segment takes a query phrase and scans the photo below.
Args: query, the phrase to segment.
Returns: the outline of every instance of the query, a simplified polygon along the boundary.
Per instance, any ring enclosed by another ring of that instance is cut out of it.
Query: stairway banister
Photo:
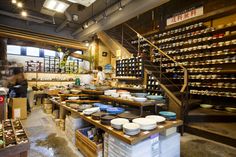
[[[139,40],[141,38],[153,47],[158,50],[161,54],[165,56],[175,63],[177,65],[183,69],[184,73],[184,83],[180,91],[181,92],[183,93],[186,89],[188,84],[188,73],[187,68],[186,68],[181,64],[175,60],[163,51],[160,49],[150,41],[144,37],[135,30],[130,26],[126,23],[124,25],[128,27],[130,29],[137,34]]]

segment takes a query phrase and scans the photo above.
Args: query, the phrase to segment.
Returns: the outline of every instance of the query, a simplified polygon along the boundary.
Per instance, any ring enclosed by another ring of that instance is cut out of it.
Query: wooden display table
[[[127,143],[131,145],[132,145],[136,144],[153,135],[164,131],[169,128],[181,126],[184,123],[180,120],[172,121],[166,121],[165,123],[158,125],[159,126],[155,129],[150,131],[141,131],[138,135],[132,136],[127,135],[125,134],[121,131],[115,129],[110,126],[101,124],[99,120],[93,120],[90,116],[86,116],[82,113],[65,105],[63,105],[61,104],[62,107],[67,110],[77,114],[78,115],[83,119],[88,122],[101,129],[110,134]]]

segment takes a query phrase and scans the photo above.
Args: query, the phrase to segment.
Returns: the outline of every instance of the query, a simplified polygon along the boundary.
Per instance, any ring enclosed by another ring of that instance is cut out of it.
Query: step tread
[[[218,123],[210,122],[206,122],[204,123],[191,123],[187,124],[187,126],[193,128],[205,131],[219,135],[231,138],[236,140],[236,122],[234,123]]]
[[[236,113],[229,112],[225,111],[221,111],[212,109],[197,108],[195,109],[194,109],[190,111],[189,111],[188,115],[191,116],[236,116]]]

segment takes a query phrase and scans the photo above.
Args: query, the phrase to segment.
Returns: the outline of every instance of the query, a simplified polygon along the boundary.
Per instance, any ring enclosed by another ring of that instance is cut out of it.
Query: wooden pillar
[[[96,38],[94,41],[96,41],[94,43],[95,49],[94,47],[95,51],[94,60],[94,65],[96,69],[99,65],[99,41],[100,43],[99,39]]]

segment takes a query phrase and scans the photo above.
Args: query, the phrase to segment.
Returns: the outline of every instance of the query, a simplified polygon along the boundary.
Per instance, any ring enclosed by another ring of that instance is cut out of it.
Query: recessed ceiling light
[[[64,13],[62,12],[66,12],[65,11],[69,6],[70,5],[66,3],[58,0],[47,0],[45,1],[43,6],[48,9],[53,10],[57,12]]]
[[[28,15],[26,11],[22,11],[21,14],[23,17],[27,17],[27,15]]]
[[[18,2],[16,0],[12,0],[12,3],[15,4]]]
[[[23,7],[23,3],[22,2],[18,2],[17,5],[17,7],[22,8]]]

